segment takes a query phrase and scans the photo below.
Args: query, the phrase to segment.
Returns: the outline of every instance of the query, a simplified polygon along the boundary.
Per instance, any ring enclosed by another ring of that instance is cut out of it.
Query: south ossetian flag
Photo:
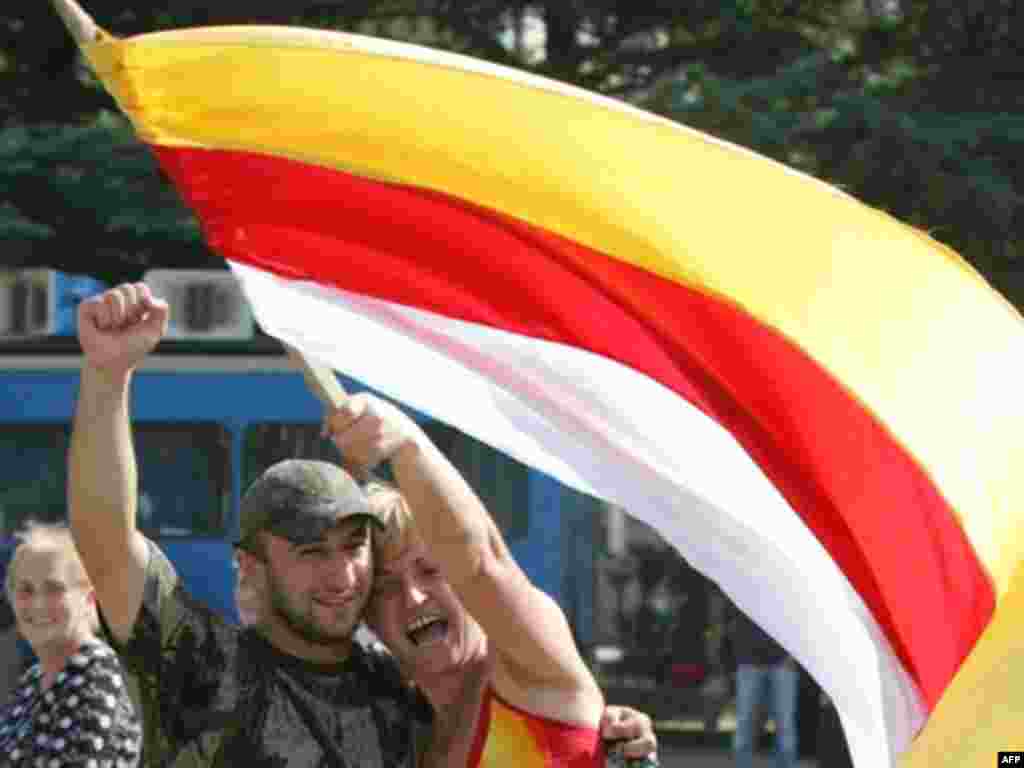
[[[232,264],[264,329],[306,353],[575,487],[616,503],[651,525],[784,644],[832,697],[839,709],[857,767],[988,768],[998,750],[1024,748],[1024,487],[1018,475],[1024,448],[1024,405],[1020,381],[1024,334],[1021,317],[957,256],[925,235],[813,178],[650,114],[570,87],[466,58],[402,44],[323,31],[252,26],[182,30],[116,40],[100,32],[82,45],[87,58],[200,219],[208,242]]]

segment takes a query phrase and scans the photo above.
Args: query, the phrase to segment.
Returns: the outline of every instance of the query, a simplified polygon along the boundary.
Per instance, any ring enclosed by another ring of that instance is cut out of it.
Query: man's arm
[[[106,621],[116,640],[127,641],[141,606],[148,553],[145,541],[135,528],[138,490],[137,469],[129,418],[129,392],[132,373],[165,332],[167,321],[167,305],[153,298],[144,284],[127,284],[81,303],[78,314],[78,331],[84,357],[69,454],[68,489],[69,517],[74,540],[94,587]]]

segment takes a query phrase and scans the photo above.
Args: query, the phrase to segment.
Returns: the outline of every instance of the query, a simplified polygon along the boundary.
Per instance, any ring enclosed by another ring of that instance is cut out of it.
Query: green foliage
[[[135,138],[124,119],[102,111],[94,122],[85,126],[56,124],[14,125],[0,133],[0,189],[47,186],[50,196],[59,200],[63,207],[62,218],[89,221],[95,229],[103,232],[176,239],[182,242],[198,242],[199,232],[194,220],[160,176],[154,160]],[[29,228],[53,232],[45,221],[33,222],[27,219]]]
[[[9,204],[2,204],[0,208],[0,230],[3,234],[3,238],[8,241],[15,240],[20,240],[32,242],[41,242],[53,237],[55,233],[51,227],[35,222],[22,215],[19,211]]]
[[[159,0],[142,7],[124,0],[91,0],[85,4],[101,25],[119,34],[198,24],[261,22],[346,29],[450,48],[640,102],[663,114],[775,158],[838,185],[862,199],[928,231],[956,248],[1014,301],[1024,307],[1023,166],[1016,161],[1024,148],[1024,93],[1019,86],[1024,67],[1017,0],[694,0],[683,4],[658,0],[543,0],[527,3],[517,0],[300,0],[294,3],[176,4]],[[134,276],[148,266],[202,266],[220,262],[202,244],[196,225],[106,94],[88,74],[48,3],[22,3],[0,7],[0,241],[6,258],[88,272],[108,281]],[[546,42],[541,50],[512,46],[511,23],[532,16],[546,25]]]
[[[13,124],[0,131],[0,240],[8,245],[9,257],[26,264],[42,264],[94,275],[108,281],[137,278],[150,264],[149,256],[161,253],[175,254],[175,258],[210,262],[215,258],[203,245],[197,222],[162,175],[148,149],[137,140],[125,119],[103,110],[87,124]]]
[[[972,83],[959,104],[946,89],[937,99],[938,84],[952,85],[919,57],[894,47],[887,57],[865,62],[863,42],[848,28],[829,48],[808,51],[763,76],[740,79],[718,74],[705,65],[694,65],[653,93],[647,105],[662,114],[742,145],[836,184],[864,201],[924,229],[956,249],[1019,306],[1024,306],[1024,267],[1019,260],[1024,225],[1018,213],[1024,202],[1024,177],[1014,159],[1024,154],[1024,110],[991,109],[1006,102],[995,86],[985,101],[976,92],[986,84]]]

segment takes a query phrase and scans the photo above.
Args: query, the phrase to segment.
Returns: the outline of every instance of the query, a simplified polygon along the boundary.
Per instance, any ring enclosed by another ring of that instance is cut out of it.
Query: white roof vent
[[[237,281],[230,271],[222,270],[164,270],[156,269],[145,272],[144,279],[154,295],[167,301],[170,307],[170,320],[167,338],[179,340],[249,340],[255,335],[255,324],[252,312]]]

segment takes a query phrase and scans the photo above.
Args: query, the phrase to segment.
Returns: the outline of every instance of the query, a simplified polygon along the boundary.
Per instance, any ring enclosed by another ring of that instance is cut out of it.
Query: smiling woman
[[[0,714],[0,757],[6,765],[76,766],[98,764],[137,765],[141,754],[141,730],[130,701],[119,665],[111,649],[97,637],[98,619],[93,591],[68,530],[60,526],[28,523],[7,572],[6,591],[13,605],[18,629],[40,660],[20,678],[12,700]]]
[[[598,729],[605,700],[580,655],[563,612],[549,596],[533,585],[515,561],[486,506],[427,435],[404,413],[380,399],[362,392],[337,407],[328,418],[328,429],[347,462],[362,476],[386,459],[395,479],[395,487],[372,483],[367,488],[370,505],[386,528],[374,537],[376,580],[367,613],[368,625],[395,656],[405,675],[424,693],[441,723],[436,730],[452,738],[446,749],[449,758],[472,768],[496,768],[514,763],[521,768],[590,768],[603,765],[607,754]],[[462,728],[448,728],[458,720]]]

